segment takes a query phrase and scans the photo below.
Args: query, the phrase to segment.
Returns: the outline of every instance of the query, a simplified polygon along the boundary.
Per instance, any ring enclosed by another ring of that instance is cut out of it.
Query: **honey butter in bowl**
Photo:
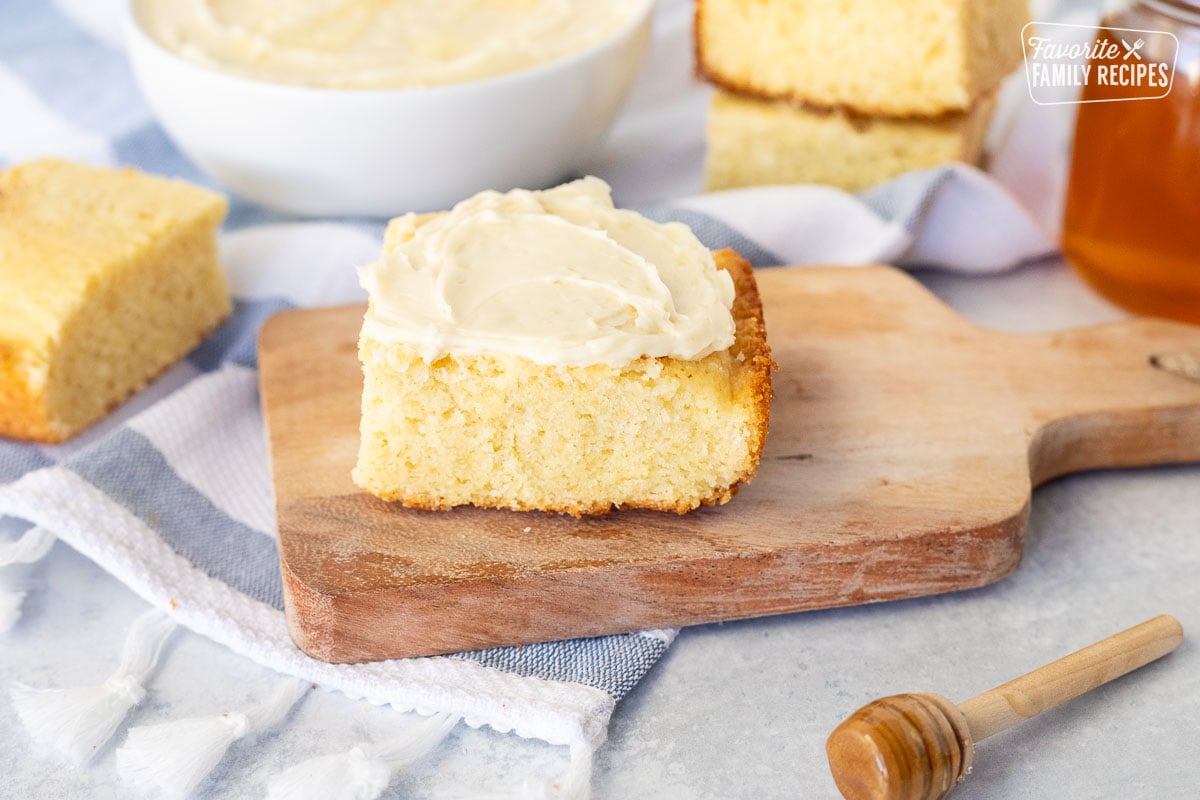
[[[235,193],[281,212],[314,216],[351,215],[386,216],[445,207],[480,190],[551,185],[579,170],[603,139],[633,81],[649,39],[653,0],[394,0],[387,2],[296,0],[285,4],[254,0],[131,0],[127,37],[132,67],[147,101],[173,142],[196,164]]]

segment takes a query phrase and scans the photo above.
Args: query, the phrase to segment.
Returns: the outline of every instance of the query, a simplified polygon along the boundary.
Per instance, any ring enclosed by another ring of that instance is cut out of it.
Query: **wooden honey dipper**
[[[836,785],[847,800],[935,800],[946,796],[970,771],[974,755],[974,744],[1149,663],[1173,651],[1183,640],[1183,628],[1173,616],[1160,615],[1069,655],[957,705],[936,694],[905,694],[882,698],[862,707],[836,728],[827,741],[827,754]]]

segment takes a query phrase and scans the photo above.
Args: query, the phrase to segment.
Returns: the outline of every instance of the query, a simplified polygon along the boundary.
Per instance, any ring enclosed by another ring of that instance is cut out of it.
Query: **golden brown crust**
[[[774,90],[725,74],[707,58],[704,45],[706,18],[704,0],[696,0],[694,11],[693,42],[694,63],[697,76],[724,90],[750,98],[766,101],[783,101],[809,113],[845,115],[851,124],[860,125],[868,123],[875,117],[883,117],[894,120],[904,120],[938,122],[969,114],[982,102],[998,91],[998,86],[987,87],[971,103],[948,106],[934,113],[918,111],[903,112],[868,101],[832,104],[807,96],[797,87],[787,90]]]
[[[718,494],[712,502],[727,502],[735,494],[740,483],[748,482],[756,475],[769,424],[770,403],[773,397],[771,374],[779,367],[771,358],[761,300],[750,263],[730,248],[714,254],[718,266],[729,271],[735,286],[735,299],[732,311],[736,327],[735,341],[733,347],[734,354],[742,359],[744,367],[741,377],[746,387],[743,391],[753,398],[755,427],[751,448],[753,455],[751,468],[723,495]]]
[[[0,343],[0,437],[54,444],[68,440],[99,420],[188,352],[232,309],[216,261],[216,229],[227,208],[226,200],[208,190],[126,169],[112,170],[52,159],[36,159],[0,172],[0,316],[6,323]],[[156,290],[157,282],[145,278],[151,270],[184,277],[166,284],[177,299],[158,296],[159,310],[149,315],[141,289]],[[127,348],[130,338],[141,338],[145,330],[154,332],[143,348]],[[223,306],[215,306],[216,293],[224,294]],[[170,352],[160,343],[170,340]]]
[[[732,275],[735,291],[732,313],[735,324],[735,339],[730,351],[739,366],[735,379],[737,392],[751,398],[753,413],[753,427],[749,443],[750,460],[748,466],[731,485],[714,488],[712,494],[701,500],[698,505],[725,504],[736,494],[741,483],[749,482],[756,474],[768,427],[770,403],[772,398],[771,373],[778,367],[771,358],[766,336],[761,300],[751,265],[730,248],[713,253],[717,266]],[[472,505],[478,507],[567,514],[576,517],[609,513],[615,506],[611,503],[567,503],[550,506],[525,504],[506,497],[482,496],[473,498]],[[428,495],[405,494],[399,490],[372,493],[381,498],[410,508],[434,511],[447,510],[455,506]],[[671,512],[682,515],[695,509],[697,504],[690,502],[665,503],[647,500],[624,503],[618,509],[638,509]]]
[[[937,123],[953,120],[970,114],[983,102],[996,93],[996,88],[985,90],[969,104],[950,108],[934,113],[907,112],[901,113],[868,102],[852,105],[844,103],[834,104],[823,103],[805,96],[797,90],[787,91],[774,91],[721,74],[711,67],[705,67],[697,60],[697,73],[699,77],[726,91],[752,99],[770,102],[782,102],[809,113],[824,115],[842,114],[852,125],[865,126],[880,118],[895,121],[915,121]]]
[[[78,435],[106,417],[127,400],[153,382],[177,363],[179,359],[164,364],[140,384],[130,388],[126,394],[116,398],[98,415],[69,430],[49,416],[43,393],[33,394],[23,380],[19,379],[10,360],[6,358],[0,362],[0,437],[45,444],[60,444]],[[203,342],[233,312],[231,307],[213,325],[198,334],[193,344],[185,350],[184,357]],[[0,357],[5,355],[4,346],[0,344]]]
[[[65,439],[62,433],[54,429],[46,411],[43,394],[33,392],[18,372],[14,354],[8,346],[0,342],[0,437],[51,444],[58,443]]]

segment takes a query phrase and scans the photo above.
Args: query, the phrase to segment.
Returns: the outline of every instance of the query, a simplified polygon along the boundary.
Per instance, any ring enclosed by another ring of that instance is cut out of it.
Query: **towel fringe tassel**
[[[5,633],[12,629],[21,616],[23,603],[30,586],[22,567],[37,562],[48,554],[55,541],[55,537],[43,528],[36,526],[31,528],[15,541],[0,543],[0,633]]]
[[[596,747],[579,745],[571,747],[570,761],[566,770],[556,783],[551,785],[548,796],[557,800],[589,800],[591,793],[591,780]]]
[[[85,765],[101,750],[130,711],[147,695],[143,686],[158,663],[162,649],[177,624],[164,612],[154,609],[140,616],[128,631],[119,668],[102,685],[82,687],[41,689],[14,682],[10,692],[16,713],[34,741],[60,752],[77,765]],[[115,753],[119,777],[144,792],[159,791],[167,798],[184,798],[191,794],[220,763],[233,743],[247,736],[268,731],[278,726],[309,689],[310,683],[290,678],[266,701],[243,712],[189,718],[131,728],[126,742]],[[267,800],[378,800],[398,774],[433,751],[461,720],[457,716],[437,713],[414,724],[399,735],[379,743],[354,747],[345,752],[312,758],[275,775],[268,783]],[[540,782],[527,781],[518,795],[527,800],[590,800],[595,745],[572,745],[569,764],[560,776]],[[56,539],[38,527],[7,547],[0,546],[0,559],[11,558],[7,563],[34,563],[48,552]],[[6,631],[19,616],[26,585],[0,569],[0,632]]]
[[[570,760],[564,771],[555,778],[527,778],[515,787],[467,790],[457,786],[452,790],[435,790],[433,796],[439,800],[589,800],[591,793],[591,779],[595,752],[601,742],[590,745],[573,745],[570,749]]]
[[[0,633],[5,633],[12,629],[16,623],[20,619],[23,603],[27,593],[29,582],[25,576],[16,570],[0,568]]]
[[[84,765],[103,747],[131,709],[145,697],[144,684],[156,666],[165,642],[177,625],[164,611],[152,610],[137,618],[128,632],[119,667],[102,685],[61,689],[55,688],[41,689],[15,683],[10,690],[13,705],[21,722],[35,741],[61,753],[76,764]]]
[[[35,526],[25,531],[21,537],[14,541],[0,543],[0,567],[16,564],[32,564],[42,559],[49,553],[56,539],[50,532],[39,526]]]
[[[310,688],[309,682],[289,678],[275,690],[269,699],[245,711],[190,718],[131,728],[126,741],[116,752],[117,771],[122,779],[143,791],[159,790],[168,798],[182,798],[191,794],[222,760],[233,743],[246,736],[266,732],[278,726]]]
[[[280,773],[269,781],[267,800],[374,800],[381,796],[399,772],[415,763],[435,749],[459,722],[459,717],[443,714],[436,714],[418,722],[398,736],[377,744],[355,747],[347,752],[317,757],[303,762]]]

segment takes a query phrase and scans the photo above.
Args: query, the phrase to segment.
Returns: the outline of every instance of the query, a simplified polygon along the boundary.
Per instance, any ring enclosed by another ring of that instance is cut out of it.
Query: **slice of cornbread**
[[[696,0],[695,40],[698,68],[706,77],[726,89],[763,98],[786,99],[828,108],[845,107],[862,114],[898,116],[929,116],[970,109],[980,95],[992,91],[1022,61],[1021,29],[1029,19],[1028,0],[713,0]]]
[[[726,503],[755,474],[767,429],[773,364],[766,341],[762,310],[750,265],[728,249],[715,254],[716,264],[734,278],[733,346],[696,360],[642,357],[625,366],[544,366],[513,356],[445,356],[429,364],[411,347],[362,336],[359,349],[365,376],[359,461],[353,475],[357,484],[380,497],[413,507],[439,509],[460,505],[563,512],[575,515],[603,513],[614,507],[655,509],[684,513],[703,504]]]
[[[979,161],[994,104],[994,95],[985,96],[970,112],[926,120],[857,117],[842,111],[821,111],[798,107],[786,101],[763,101],[718,90],[712,101],[707,126],[706,186],[710,191],[755,185],[797,183],[829,184],[852,192],[862,190],[911,170],[926,168],[952,161],[972,163]]]
[[[36,160],[0,173],[0,436],[59,443],[90,425],[191,349],[232,310],[227,287],[217,259],[216,230],[226,212],[226,201],[214,193],[180,182],[148,176],[130,169],[102,169],[56,160]]]

